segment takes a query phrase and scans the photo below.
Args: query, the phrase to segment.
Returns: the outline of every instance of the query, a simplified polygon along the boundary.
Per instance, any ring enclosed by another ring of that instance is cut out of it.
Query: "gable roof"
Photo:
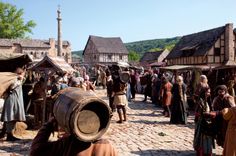
[[[187,56],[201,56],[205,55],[208,50],[210,49],[225,30],[225,26],[221,26],[223,27],[220,27],[204,31],[201,32],[188,35],[182,37],[180,40],[172,50],[167,57],[167,59],[182,57]]]
[[[84,56],[84,53],[89,42],[90,41],[94,44],[96,48],[99,53],[113,53],[128,54],[128,50],[127,49],[123,43],[120,37],[113,37],[107,38],[95,36],[91,36],[90,34],[88,41],[84,50],[83,54]]]
[[[141,57],[140,62],[150,62],[157,61],[158,57],[160,56],[163,51],[162,49],[162,51],[150,52],[145,52],[143,56]]]
[[[68,72],[73,72],[74,70],[64,59],[63,57],[53,57],[46,55],[42,60],[30,68],[32,70],[42,70],[46,68],[49,68],[55,71]]]
[[[6,47],[10,47],[14,45],[14,44],[18,44],[22,46],[20,47],[29,47],[46,48],[50,48],[50,41],[48,40],[31,39],[0,39],[0,48],[1,46]],[[67,41],[63,41],[62,45],[69,45],[71,44]],[[57,41],[55,41],[56,46],[57,45]]]

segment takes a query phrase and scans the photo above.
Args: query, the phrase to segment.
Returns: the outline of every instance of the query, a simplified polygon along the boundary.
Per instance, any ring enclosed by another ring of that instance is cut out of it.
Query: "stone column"
[[[57,11],[58,15],[58,19],[57,17],[58,25],[58,42],[57,49],[58,47],[57,51],[58,50],[57,54],[58,56],[62,56],[62,47],[61,32],[61,19],[62,21],[61,16],[61,12],[59,7]]]

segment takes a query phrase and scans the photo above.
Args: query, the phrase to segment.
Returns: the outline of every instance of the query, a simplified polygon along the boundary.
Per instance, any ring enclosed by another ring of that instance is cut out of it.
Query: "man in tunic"
[[[47,123],[42,126],[37,135],[33,140],[30,151],[30,156],[54,156],[52,155],[59,156],[117,156],[117,153],[115,149],[110,143],[108,140],[104,139],[99,139],[93,142],[86,142],[80,141],[77,137],[72,134],[65,135],[65,136],[56,141],[49,141],[50,134],[53,133],[56,127],[57,123],[56,119],[52,117]]]
[[[112,93],[113,91],[113,80],[110,72],[107,72],[107,79],[106,83],[107,89],[107,96],[109,99],[109,105],[112,111],[113,113],[115,109],[115,108],[113,104],[114,98]]]
[[[236,125],[236,107],[233,107],[229,108],[224,108],[223,110],[219,111],[212,111],[204,115],[209,116],[213,118],[216,118],[220,116],[223,116],[224,120],[228,121],[227,131],[226,132],[223,148],[223,156],[235,156],[236,154],[236,131],[235,133]]]
[[[130,77],[130,89],[131,91],[132,99],[135,99],[136,89],[135,89],[137,81],[135,76],[135,72],[137,71],[131,70]]]
[[[225,108],[235,107],[235,102],[233,97],[232,96],[228,94],[227,89],[228,88],[224,85],[220,85],[216,87],[216,92],[218,95],[218,96],[214,98],[212,105],[214,111],[221,111]],[[220,116],[216,116],[215,120],[216,130],[216,140],[218,145],[222,147],[223,147],[224,143],[227,126],[228,125],[227,121],[224,120],[222,115],[218,115]]]
[[[146,102],[147,101],[147,97],[151,97],[152,91],[152,77],[153,73],[151,69],[149,70],[148,71],[145,75],[146,79],[146,86],[144,90],[144,98],[143,102]]]
[[[127,121],[126,106],[128,105],[128,101],[126,95],[127,85],[126,83],[118,82],[114,82],[113,87],[114,100],[113,103],[116,107],[119,118],[119,122],[118,120],[117,123],[122,123],[123,121]],[[122,117],[122,111],[123,113],[123,120]]]
[[[34,119],[35,123],[34,123],[36,127],[39,126],[41,126],[43,119],[43,110],[44,98],[46,98],[46,94],[45,90],[46,88],[45,81],[43,77],[41,77],[39,81],[34,85],[34,87],[32,95],[32,101],[34,109]]]
[[[163,113],[165,117],[169,117],[171,114],[170,107],[169,107],[171,104],[172,93],[171,92],[172,88],[172,84],[169,82],[168,78],[164,77],[162,79],[162,83],[161,87],[160,96],[162,100],[163,109],[164,109]]]

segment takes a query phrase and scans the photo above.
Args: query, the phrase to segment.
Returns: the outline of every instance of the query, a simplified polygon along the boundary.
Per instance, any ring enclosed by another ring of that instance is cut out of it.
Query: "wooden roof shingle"
[[[113,53],[124,54],[128,54],[128,50],[127,49],[123,43],[120,37],[111,37],[107,38],[103,37],[95,36],[90,35],[88,40],[89,41],[90,39],[93,44],[94,44],[96,48],[99,53]],[[85,51],[88,44],[88,42],[87,43],[85,49],[83,53],[83,55]]]
[[[158,57],[160,56],[163,51],[159,51],[155,52],[145,52],[142,57],[141,56],[140,62],[150,62],[157,61]]]
[[[210,49],[225,30],[225,26],[221,26],[223,27],[220,27],[204,31],[188,35],[182,37],[180,40],[172,50],[167,57],[167,59],[169,59],[187,56],[202,56],[206,54],[209,49]]]

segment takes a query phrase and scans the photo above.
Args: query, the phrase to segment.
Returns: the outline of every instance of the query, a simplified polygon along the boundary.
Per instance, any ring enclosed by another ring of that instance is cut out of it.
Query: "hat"
[[[158,75],[157,74],[153,74],[153,78],[158,78]]]
[[[226,93],[227,91],[228,90],[226,85],[218,85],[215,90],[216,94],[219,90],[224,90]]]
[[[179,75],[178,77],[177,75],[177,79],[179,82],[183,82],[183,77]]]
[[[200,78],[203,79],[207,79],[206,75],[201,75]]]

